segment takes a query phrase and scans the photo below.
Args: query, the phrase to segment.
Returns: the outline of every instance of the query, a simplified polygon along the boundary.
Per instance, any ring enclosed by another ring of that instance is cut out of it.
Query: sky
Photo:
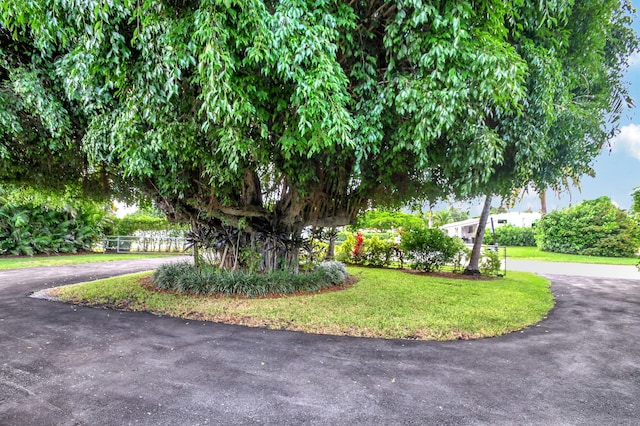
[[[589,200],[608,195],[620,208],[627,210],[631,207],[632,202],[631,193],[634,188],[640,186],[640,55],[636,54],[631,61],[631,65],[626,77],[630,94],[635,102],[635,108],[625,111],[620,123],[620,133],[611,141],[611,147],[606,147],[596,159],[594,165],[595,177],[583,176],[581,180],[579,189],[574,187],[567,193],[556,194],[552,191],[547,192],[547,211],[557,210],[578,203],[583,200]],[[531,193],[522,198],[511,211],[522,211],[530,208],[534,211],[540,211],[540,202],[537,194]],[[469,209],[473,216],[480,215],[481,202],[475,202],[470,204],[461,204],[455,206],[465,210]],[[640,35],[640,18],[636,15],[634,19],[634,28]],[[633,7],[640,12],[640,0],[632,0]],[[499,206],[499,201],[495,200],[492,205]]]

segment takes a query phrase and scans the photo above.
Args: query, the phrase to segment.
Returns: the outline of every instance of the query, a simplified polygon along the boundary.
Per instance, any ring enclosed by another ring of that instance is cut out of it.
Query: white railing
[[[160,237],[138,236],[108,236],[103,239],[103,251],[106,253],[185,253],[189,251],[185,249],[186,241],[185,237]]]

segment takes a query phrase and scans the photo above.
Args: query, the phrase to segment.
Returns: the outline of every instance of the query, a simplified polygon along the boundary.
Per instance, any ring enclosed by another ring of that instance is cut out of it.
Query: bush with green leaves
[[[500,246],[528,246],[532,247],[536,246],[535,233],[535,229],[532,227],[518,227],[507,224],[509,225],[500,226],[495,229],[496,241]]]
[[[393,259],[396,250],[395,243],[391,240],[385,240],[375,235],[370,238],[365,239],[363,249],[363,264],[368,266],[383,267],[389,266]]]
[[[344,237],[344,241],[336,247],[336,252],[335,256],[336,260],[347,263],[353,263],[352,257],[353,249],[355,245],[356,241],[355,236],[351,233],[343,233]]]
[[[387,267],[395,260],[398,249],[397,245],[392,239],[387,238],[390,234],[385,233],[371,234],[358,233],[354,234],[347,234],[344,242],[336,248],[336,259],[343,262],[367,266],[382,267]]]
[[[403,232],[400,245],[407,258],[412,261],[412,268],[424,271],[435,271],[439,270],[446,264],[453,261],[455,256],[462,248],[458,238],[454,237],[449,237],[443,230],[436,228],[415,228]]]
[[[454,238],[454,242],[457,249],[450,263],[452,265],[454,272],[460,272],[464,270],[469,261],[471,254],[471,249],[466,245],[462,239],[458,238]]]
[[[385,231],[394,230],[398,228],[410,228],[419,227],[424,225],[424,220],[416,215],[406,213],[399,211],[375,210],[369,210],[358,217],[357,223],[351,230],[370,229],[376,229],[380,231]]]
[[[81,251],[90,251],[100,235],[105,216],[105,212],[96,206],[86,205],[84,211],[73,207],[59,208],[51,208],[31,204],[19,205],[11,205],[7,204],[0,206],[0,254],[23,255],[69,253],[75,253]]]
[[[253,272],[246,270],[223,270],[207,265],[196,266],[187,262],[164,264],[152,274],[152,282],[158,288],[184,293],[204,295],[213,294],[220,294],[230,296],[258,297],[270,294],[291,294],[299,292],[313,292],[341,284],[346,280],[348,274],[344,265],[339,262],[322,262],[315,269],[308,273],[295,273],[289,270],[276,270],[266,273]]]
[[[480,269],[482,275],[487,276],[497,276],[500,274],[502,267],[502,263],[500,257],[500,253],[496,250],[489,248],[485,248],[479,265]]]
[[[637,223],[622,210],[615,206],[608,197],[602,197],[597,199],[585,201],[574,207],[546,214],[536,225],[536,243],[541,250],[560,253],[600,256],[619,257],[632,257],[636,255],[640,244],[640,229]]]

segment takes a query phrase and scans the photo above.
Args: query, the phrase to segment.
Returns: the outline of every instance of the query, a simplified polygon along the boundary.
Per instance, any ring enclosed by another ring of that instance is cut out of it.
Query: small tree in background
[[[631,212],[636,214],[640,214],[640,186],[635,188],[634,189],[632,193],[633,203],[631,208]]]

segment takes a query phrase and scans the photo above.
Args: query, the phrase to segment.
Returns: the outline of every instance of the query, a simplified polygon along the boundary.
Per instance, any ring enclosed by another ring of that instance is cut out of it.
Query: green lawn
[[[507,259],[530,260],[553,262],[562,262],[585,263],[601,264],[624,265],[636,265],[640,259],[636,258],[623,258],[607,257],[593,256],[575,255],[545,252],[541,251],[535,247],[507,247]]]
[[[151,273],[145,273],[56,288],[49,292],[64,301],[86,305],[95,305],[134,311],[143,311],[184,318],[325,334],[433,340],[446,340],[476,338],[500,335],[524,328],[543,319],[554,303],[548,280],[533,274],[512,272],[505,278],[493,280],[469,280],[417,275],[386,269],[349,268],[350,273],[358,277],[358,282],[346,290],[309,295],[274,298],[250,299],[223,297],[195,297],[151,291],[141,285],[139,281]]]
[[[58,255],[25,257],[18,257],[10,256],[0,257],[0,270],[14,269],[47,266],[57,266],[62,265],[112,261],[119,260],[128,260],[146,258],[162,257],[169,256],[165,254],[110,254],[94,253],[92,254]],[[170,254],[174,256],[177,254]]]

